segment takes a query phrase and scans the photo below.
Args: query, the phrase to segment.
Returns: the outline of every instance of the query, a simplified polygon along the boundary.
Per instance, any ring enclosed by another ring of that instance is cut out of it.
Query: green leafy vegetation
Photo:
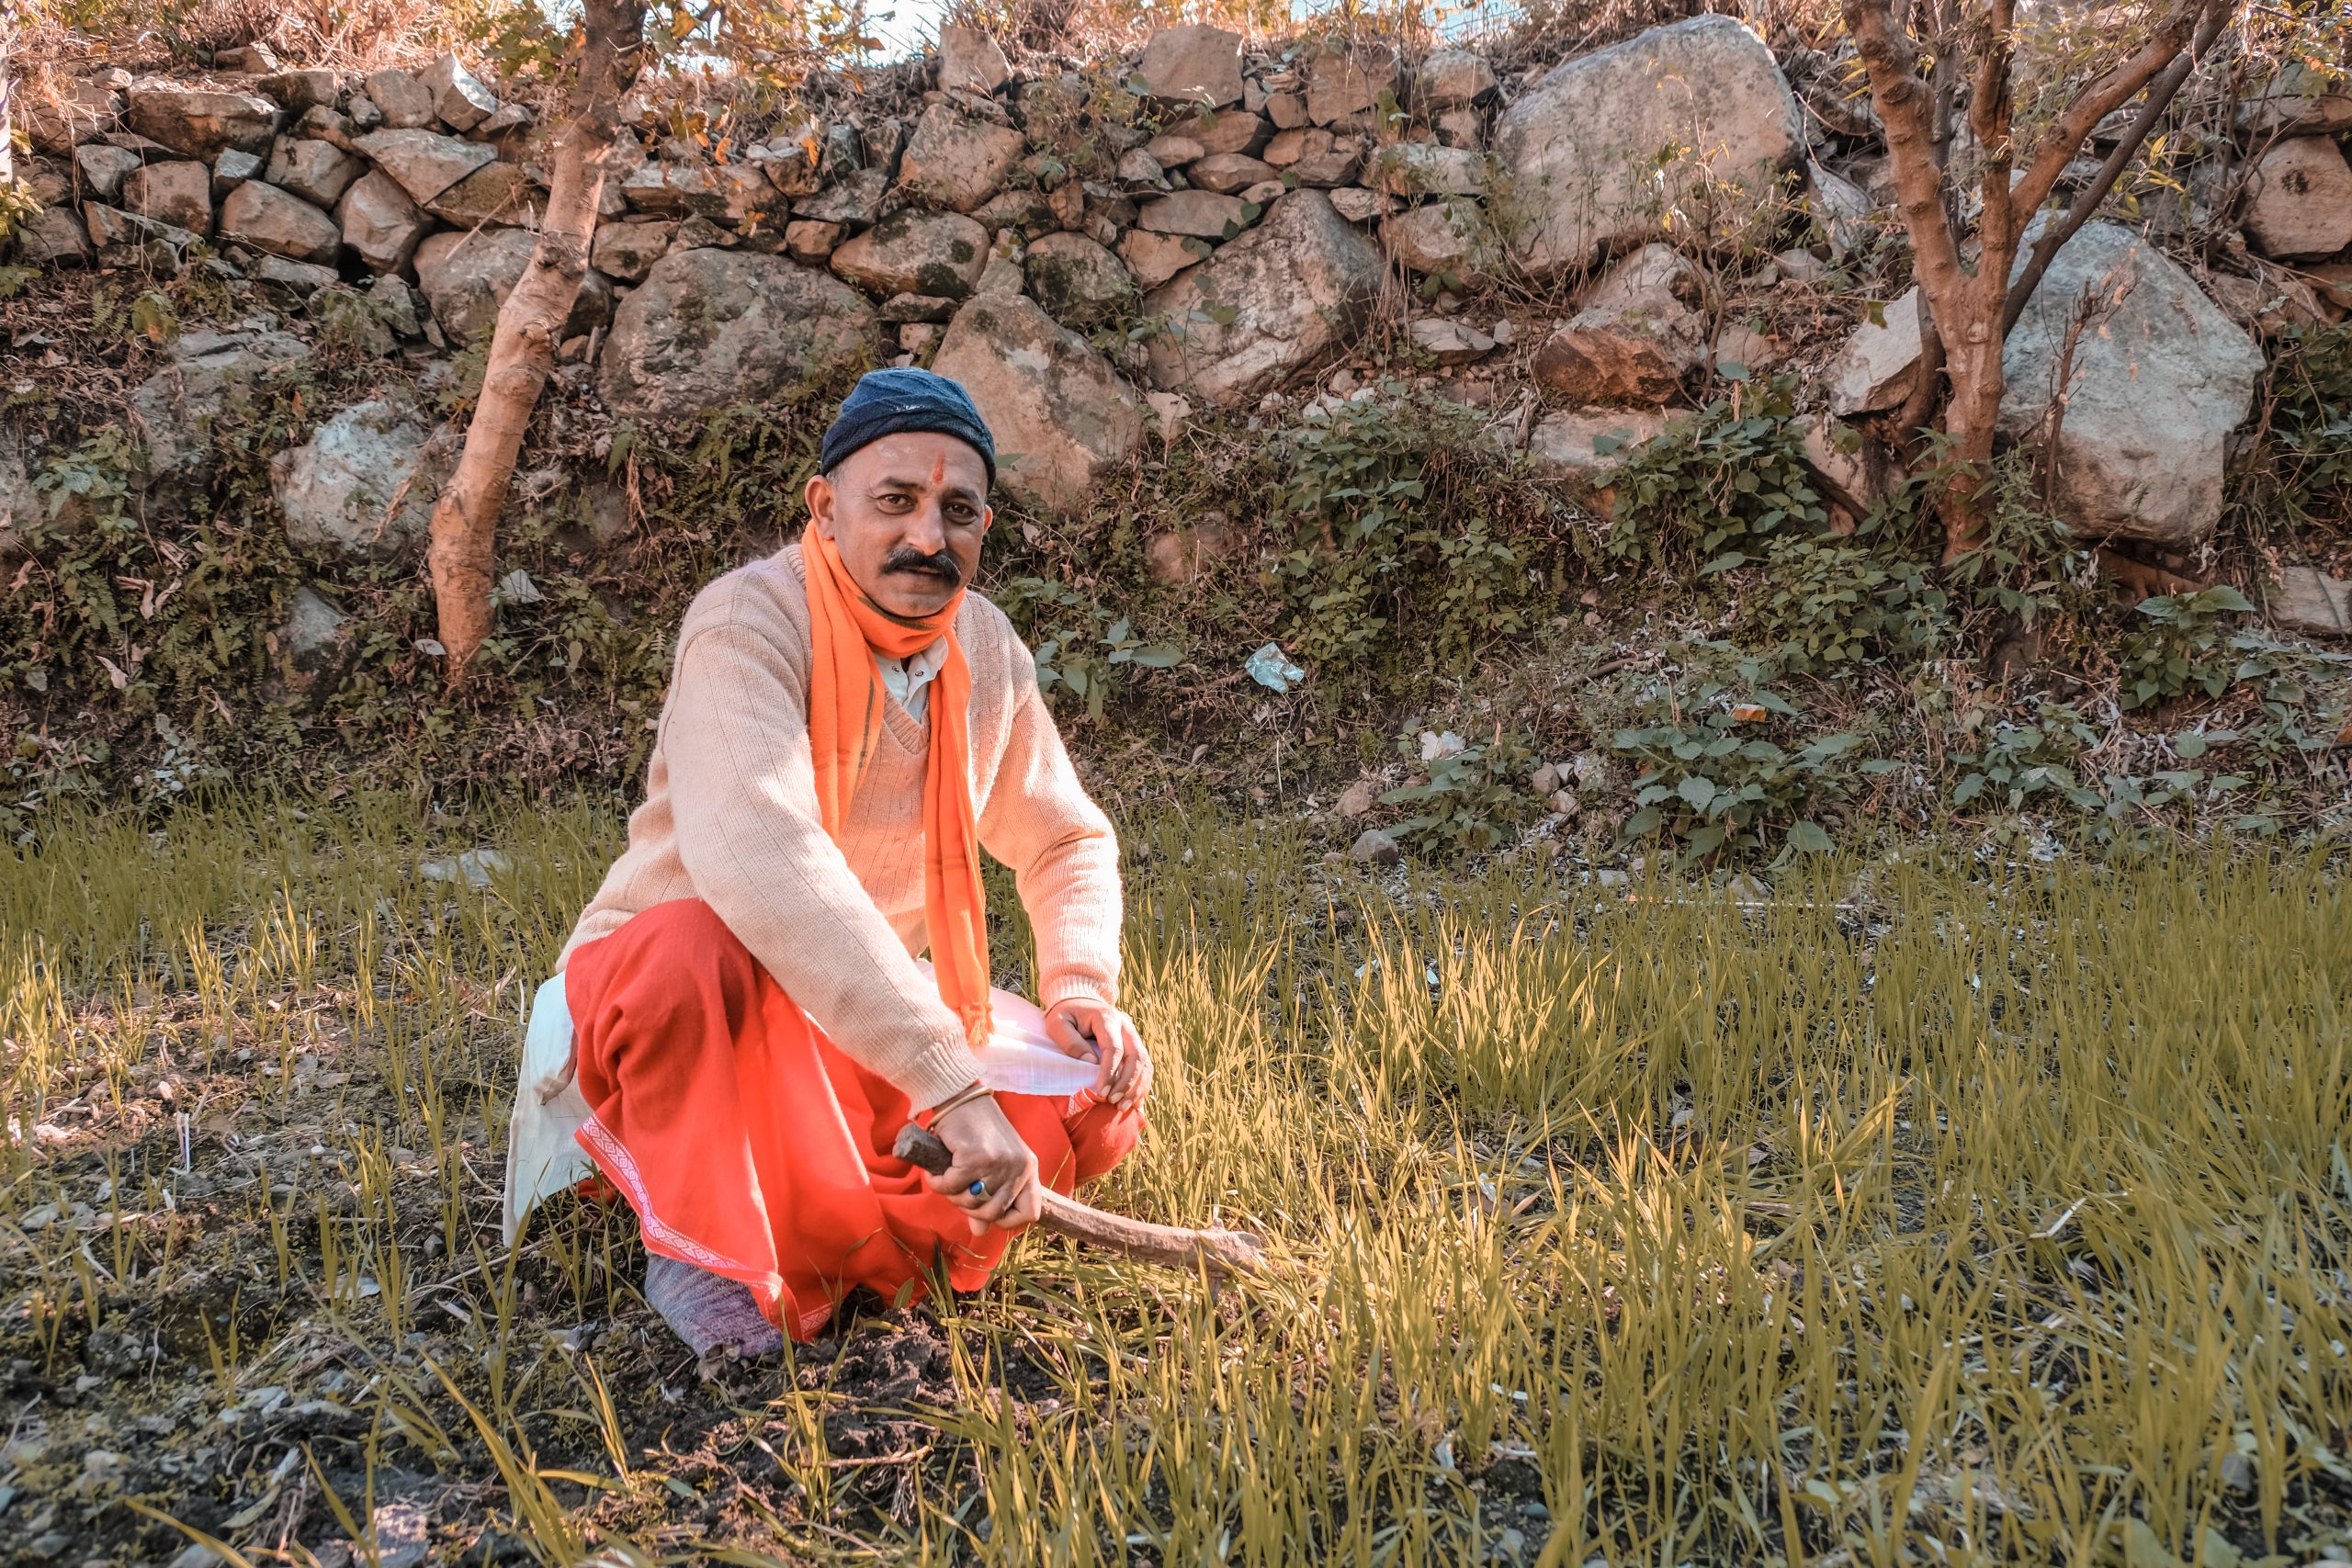
[[[1782,671],[1794,674],[1821,673],[1868,661],[1917,662],[1953,639],[1947,596],[1921,561],[1891,555],[1866,543],[1790,535],[1775,538],[1767,548],[1762,589],[1743,601],[1744,630]]]
[[[1642,770],[1633,784],[1634,810],[1622,830],[1629,840],[1661,832],[1680,845],[1685,864],[1728,851],[1771,854],[1778,862],[1791,853],[1830,850],[1832,838],[1815,816],[1840,796],[1855,775],[1892,771],[1896,763],[1854,757],[1864,739],[1851,731],[1817,735],[1786,747],[1762,733],[1774,720],[1793,721],[1800,716],[1795,705],[1770,691],[1708,680],[1689,692],[1662,694],[1656,703],[1670,711],[1667,722],[1618,730],[1611,745]],[[1750,662],[1744,672],[1752,679],[1762,671]]]
[[[2268,378],[2270,407],[2263,441],[2250,456],[2233,489],[2245,523],[2263,534],[2313,525],[2340,529],[2352,521],[2352,321],[2327,327],[2298,327],[2285,334],[2275,353]]]
[[[2201,591],[2161,596],[2141,602],[2136,611],[2151,624],[2127,637],[2119,654],[2124,675],[2121,706],[2132,708],[2168,699],[2195,689],[2218,697],[2234,678],[2233,661],[2226,658],[2222,616],[2250,612],[2255,608],[2236,589],[2222,586]]]
[[[1136,671],[1170,668],[1180,662],[1181,651],[1173,645],[1147,643],[1135,634],[1130,617],[1119,615],[1079,590],[1035,578],[1021,578],[1010,583],[1000,597],[1001,607],[1020,626],[1030,644],[1041,689],[1049,694],[1061,687],[1084,705],[1088,716],[1099,724],[1122,666]]]
[[[1285,536],[1277,572],[1289,609],[1285,640],[1307,665],[1368,666],[1394,692],[1431,664],[1459,669],[1481,648],[1523,632],[1532,625],[1553,558],[1540,491],[1483,483],[1502,465],[1479,456],[1467,411],[1390,385],[1333,409],[1312,408],[1274,442],[1283,478],[1273,503]]]
[[[1694,418],[1676,422],[1666,434],[1641,446],[1614,478],[1614,525],[1606,538],[1611,556],[1674,566],[1693,550],[1710,571],[1725,571],[1748,560],[1747,552],[1784,531],[1805,535],[1825,530],[1830,519],[1802,457],[1802,439],[1793,407],[1794,378],[1781,378],[1761,383],[1736,382],[1725,395],[1707,404]]]
[[[1501,734],[1474,744],[1464,744],[1458,737],[1424,731],[1400,739],[1399,749],[1409,756],[1418,748],[1427,770],[1420,781],[1385,793],[1384,804],[1409,807],[1414,814],[1396,826],[1403,837],[1439,852],[1457,856],[1497,847],[1536,814],[1538,808],[1527,782],[1536,763],[1532,746],[1522,733]]]

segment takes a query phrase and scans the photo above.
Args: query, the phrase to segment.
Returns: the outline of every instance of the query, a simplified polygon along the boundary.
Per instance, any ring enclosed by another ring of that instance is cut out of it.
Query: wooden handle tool
[[[1149,1224],[1106,1213],[1046,1188],[1041,1194],[1040,1228],[1084,1244],[1145,1261],[1183,1269],[1204,1265],[1215,1275],[1258,1273],[1264,1268],[1263,1241],[1252,1234],[1223,1230],[1202,1230]],[[894,1155],[932,1175],[944,1174],[953,1162],[946,1144],[928,1130],[910,1122],[900,1131],[894,1144]]]

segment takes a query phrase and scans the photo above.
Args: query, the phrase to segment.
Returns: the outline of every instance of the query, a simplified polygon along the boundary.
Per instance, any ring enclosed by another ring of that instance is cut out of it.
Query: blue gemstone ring
[[[972,1182],[967,1190],[969,1195],[976,1197],[987,1197],[988,1190],[984,1179],[977,1179]]]

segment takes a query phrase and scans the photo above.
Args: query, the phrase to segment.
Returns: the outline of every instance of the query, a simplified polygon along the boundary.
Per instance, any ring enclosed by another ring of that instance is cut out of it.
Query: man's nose
[[[937,554],[946,547],[944,511],[938,498],[922,498],[904,519],[902,539],[903,545],[926,554]]]

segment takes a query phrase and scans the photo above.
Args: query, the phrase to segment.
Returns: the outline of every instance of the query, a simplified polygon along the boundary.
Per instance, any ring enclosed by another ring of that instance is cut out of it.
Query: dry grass
[[[441,0],[24,0],[10,21],[19,31],[8,54],[12,70],[28,76],[77,71],[104,63],[135,68],[202,72],[214,51],[252,43],[265,44],[288,65],[326,67],[349,73],[419,62],[452,45],[475,6]]]
[[[1519,873],[1381,885],[1320,866],[1278,832],[1162,820],[1132,834],[1131,998],[1165,1065],[1152,1137],[1100,1201],[1151,1216],[1241,1221],[1277,1236],[1291,1265],[1271,1280],[1228,1290],[1029,1240],[988,1292],[910,1312],[871,1303],[787,1366],[704,1387],[635,1295],[640,1260],[627,1217],[571,1205],[505,1256],[494,1223],[517,1009],[616,840],[608,811],[503,809],[421,822],[396,799],[191,810],[153,835],[124,822],[59,824],[45,847],[0,864],[0,1018],[8,1126],[0,1186],[0,1345],[13,1426],[0,1476],[0,1545],[156,1562],[179,1549],[165,1514],[261,1562],[329,1561],[373,1517],[389,1553],[411,1519],[446,1560],[776,1562],[1807,1563],[2298,1562],[2351,1543],[2352,924],[2341,877],[2316,861],[2185,859],[2120,868],[1919,858],[1790,878],[1758,908],[1695,888],[1602,889]],[[480,891],[419,875],[419,862],[484,844],[511,863]]]

